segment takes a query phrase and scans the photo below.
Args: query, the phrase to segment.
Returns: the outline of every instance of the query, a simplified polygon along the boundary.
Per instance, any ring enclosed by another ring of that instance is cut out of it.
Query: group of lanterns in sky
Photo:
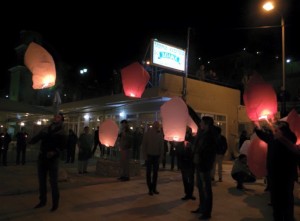
[[[277,96],[272,86],[264,81],[259,75],[254,74],[248,82],[243,95],[243,99],[245,104],[247,115],[251,121],[256,121],[273,119],[277,111]],[[170,141],[184,141],[186,132],[186,127],[189,126],[192,130],[193,134],[197,133],[198,127],[189,114],[187,104],[179,97],[174,97],[162,105],[160,109],[164,135],[164,139]],[[55,85],[56,75],[55,63],[51,55],[40,45],[33,42],[29,44],[25,53],[24,60],[25,65],[32,73],[33,89],[41,89],[51,87]],[[150,78],[149,74],[140,63],[135,62],[121,69],[122,84],[124,92],[126,96],[140,99]],[[262,177],[266,175],[266,159],[267,145],[256,136],[250,143],[248,155],[248,161],[251,171],[258,177]],[[101,143],[109,147],[114,146],[117,139],[119,127],[112,119],[107,119],[99,125],[99,139]],[[296,135],[298,139],[297,144],[300,144],[300,118],[296,111],[292,110],[285,120],[290,124],[291,129]]]

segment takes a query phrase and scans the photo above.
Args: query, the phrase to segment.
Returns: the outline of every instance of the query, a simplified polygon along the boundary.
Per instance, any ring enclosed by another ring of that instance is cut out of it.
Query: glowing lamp
[[[256,136],[258,135],[252,135],[254,136],[252,140],[251,138],[251,142],[249,147],[247,151],[248,165],[250,170],[256,177],[257,178],[261,178],[266,176],[267,175],[266,166],[267,146],[267,144],[263,141]]]
[[[180,142],[185,140],[186,128],[188,121],[188,110],[187,106],[183,100],[179,97],[175,97],[165,103],[160,107],[160,111],[162,120],[162,124],[164,135],[164,139],[168,141],[175,141]]]
[[[148,72],[144,69],[144,67],[137,62],[135,62],[126,67],[121,70],[122,83],[124,92],[126,96],[130,97],[141,98],[141,97],[150,78],[150,76]]]
[[[119,127],[118,126],[113,120],[109,119],[108,119],[101,123],[100,122],[99,129],[99,140],[101,143],[102,144],[108,147],[112,147],[114,146],[118,136]]]
[[[255,121],[257,121],[263,119],[273,119],[275,114],[277,113],[277,97],[275,92],[272,86],[264,81],[258,74],[256,74],[252,76],[247,85],[245,91],[243,95],[244,104],[245,104],[247,114],[250,120]]]
[[[294,109],[288,114],[287,119],[288,124],[289,122],[290,129],[294,132],[297,137],[297,143],[296,143],[297,145],[300,144],[300,117],[295,109]]]
[[[32,72],[33,89],[40,89],[47,88],[51,87],[55,85],[56,77],[56,72],[55,65],[54,61],[52,57],[44,48],[37,44],[33,42],[31,42],[28,47],[25,53],[24,59],[24,63],[27,68]]]
[[[195,135],[196,134],[198,130],[198,126],[196,124],[190,116],[189,114],[188,118],[187,125],[188,126],[192,129],[192,134]]]

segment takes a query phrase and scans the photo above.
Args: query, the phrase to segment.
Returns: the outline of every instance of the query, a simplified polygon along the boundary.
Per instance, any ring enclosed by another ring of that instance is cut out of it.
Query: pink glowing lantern
[[[275,92],[272,86],[264,81],[258,74],[254,74],[249,81],[246,87],[245,91],[243,95],[243,99],[245,104],[247,114],[251,121],[257,121],[261,119],[273,119],[275,114],[277,113],[277,97]]]
[[[99,139],[101,143],[102,144],[108,147],[112,147],[114,146],[118,136],[119,127],[118,126],[113,120],[109,119],[108,119],[101,123],[100,122],[99,131]]]
[[[168,141],[176,141],[180,142],[185,140],[186,128],[188,121],[188,116],[189,118],[187,106],[183,100],[179,97],[175,97],[165,103],[160,107],[162,122],[163,129],[164,135],[164,139]]]
[[[290,129],[294,132],[297,137],[297,145],[300,144],[300,117],[295,109],[294,109],[288,114],[287,119],[288,124],[289,122]]]
[[[190,116],[189,114],[188,118],[187,125],[188,126],[191,128],[193,136],[194,135],[196,134],[198,130],[198,126],[196,124]]]
[[[41,46],[33,42],[31,42],[28,47],[25,53],[24,59],[24,63],[27,68],[32,72],[33,89],[40,89],[47,88],[51,87],[55,85],[56,77],[56,73],[55,64],[53,59],[51,55]]]
[[[150,78],[150,76],[148,72],[144,69],[144,67],[137,62],[135,62],[126,67],[121,70],[121,73],[123,88],[125,95],[129,97],[141,98],[141,97]]]
[[[256,177],[257,178],[261,178],[266,176],[267,175],[266,166],[267,146],[267,144],[255,135],[251,141],[250,145],[247,152],[248,152],[247,156],[248,160],[248,165],[250,170]]]

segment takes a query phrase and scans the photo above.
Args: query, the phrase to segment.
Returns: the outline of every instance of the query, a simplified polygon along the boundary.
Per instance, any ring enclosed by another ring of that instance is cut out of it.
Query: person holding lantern
[[[274,220],[294,220],[294,195],[293,197],[294,183],[298,179],[297,168],[297,159],[293,153],[289,149],[287,144],[277,137],[284,137],[284,139],[293,144],[295,144],[297,139],[296,135],[291,131],[287,122],[282,121],[278,121],[273,124],[269,123],[268,122],[269,128],[266,129],[260,126],[259,122],[255,122],[256,126],[255,131],[258,137],[262,140],[268,144],[267,161],[267,165],[268,179],[270,187],[270,194],[271,204],[273,208],[273,216]]]
[[[58,177],[59,163],[60,159],[59,156],[66,144],[67,137],[63,127],[64,118],[62,113],[54,115],[53,122],[49,126],[44,128],[35,136],[27,143],[34,144],[41,140],[40,149],[37,165],[39,185],[39,198],[40,202],[33,208],[41,208],[45,206],[47,202],[47,176],[49,173],[49,179],[52,192],[52,207],[50,211],[52,212],[58,209],[60,195],[58,185]]]
[[[211,171],[212,171],[216,155],[217,144],[215,128],[214,127],[214,122],[213,118],[208,116],[204,116],[201,120],[200,126],[201,128],[198,133],[194,145],[195,145],[194,154],[194,162],[196,170],[196,176],[199,194],[199,206],[196,210],[190,211],[193,213],[200,213],[203,215],[198,219],[207,219],[211,218],[212,207],[213,201],[213,196],[211,178]]]

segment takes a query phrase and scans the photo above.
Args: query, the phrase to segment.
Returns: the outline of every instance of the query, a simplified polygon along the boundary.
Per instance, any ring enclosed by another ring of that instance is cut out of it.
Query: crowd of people
[[[220,127],[214,125],[213,117],[203,116],[198,127],[198,134],[192,134],[191,128],[187,127],[185,140],[181,142],[169,141],[164,140],[163,127],[156,121],[145,131],[141,128],[137,128],[133,133],[129,127],[129,122],[123,119],[120,123],[120,132],[116,143],[120,152],[120,181],[130,181],[130,159],[141,161],[144,160],[146,169],[146,182],[149,196],[159,195],[158,184],[160,163],[162,163],[162,169],[166,169],[167,155],[169,153],[170,163],[170,170],[174,170],[176,160],[177,169],[181,172],[183,190],[184,194],[181,200],[194,200],[199,199],[199,205],[192,213],[200,214],[199,219],[211,219],[213,207],[213,195],[212,182],[223,182],[222,167],[224,156],[228,149],[226,137],[222,135],[222,131]],[[64,118],[63,114],[56,114],[51,124],[43,129],[37,134],[28,140],[28,134],[23,127],[16,135],[17,147],[16,165],[25,164],[26,160],[26,150],[27,144],[34,144],[40,141],[40,147],[37,164],[37,171],[39,187],[39,203],[33,208],[40,208],[45,206],[47,202],[47,177],[49,177],[52,195],[52,203],[51,212],[58,209],[60,197],[58,183],[59,160],[64,159],[65,163],[75,163],[76,145],[78,149],[78,174],[88,173],[88,161],[95,153],[99,145],[100,157],[103,157],[105,148],[99,140],[99,127],[91,135],[89,126],[85,126],[79,138],[71,128],[66,135],[63,125]],[[295,143],[297,138],[290,129],[288,123],[283,121],[275,121],[272,123],[268,122],[262,127],[258,122],[254,122],[255,126],[253,132],[268,145],[266,162],[267,168],[267,186],[266,191],[270,191],[270,204],[273,209],[274,220],[293,220],[294,214],[294,198],[293,194],[294,184],[298,177],[298,168],[300,149]],[[243,184],[256,182],[256,177],[249,168],[247,160],[248,149],[250,148],[250,138],[246,131],[242,131],[238,144],[240,154],[234,160],[231,172],[231,177],[237,183],[236,188],[244,191],[248,189]],[[7,150],[12,140],[5,127],[0,135],[0,158],[3,166],[7,166]],[[196,198],[194,191],[195,186],[199,192]]]

